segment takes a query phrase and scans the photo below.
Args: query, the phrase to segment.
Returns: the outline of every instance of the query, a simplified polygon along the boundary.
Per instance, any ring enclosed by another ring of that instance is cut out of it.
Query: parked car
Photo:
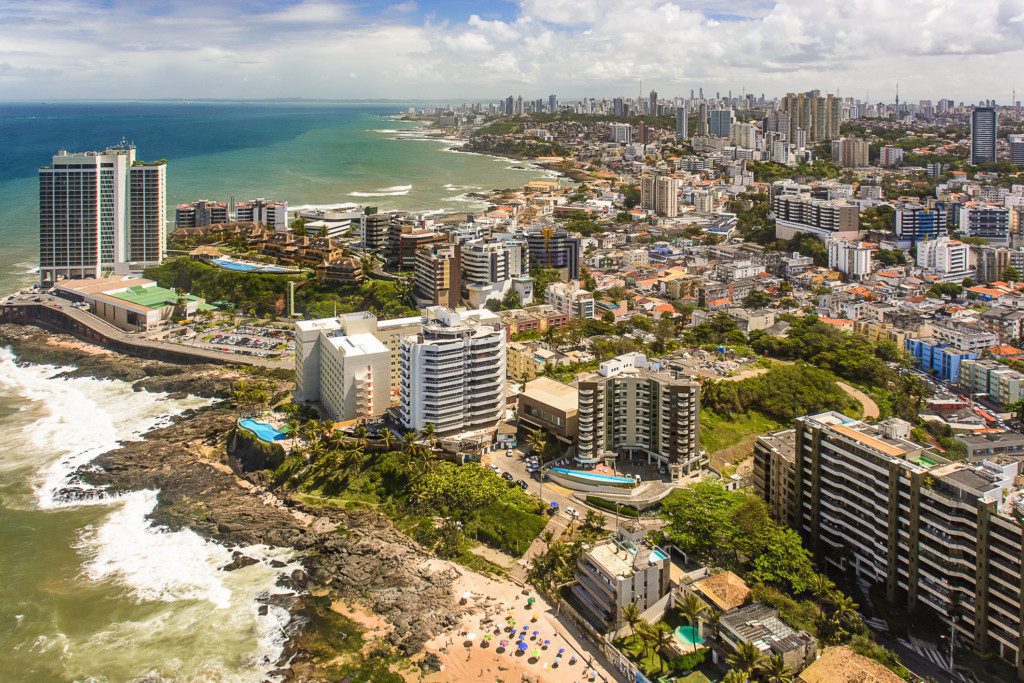
[[[520,479],[515,482],[521,489],[525,491],[528,489],[528,485],[526,481]]]
[[[565,507],[565,511],[567,515],[573,518],[578,518],[579,514],[575,508],[571,507]]]
[[[515,479],[513,477],[509,472],[505,472],[501,474],[502,478],[506,479],[507,481],[511,482]]]

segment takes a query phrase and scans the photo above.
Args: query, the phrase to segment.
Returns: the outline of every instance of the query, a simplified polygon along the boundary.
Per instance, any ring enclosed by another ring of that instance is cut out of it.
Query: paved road
[[[71,305],[71,301],[58,297],[42,294],[42,295],[16,296],[3,305],[7,307],[30,306],[45,306],[61,313],[101,335],[140,350],[156,350],[189,355],[206,362],[257,366],[269,368],[294,368],[294,359],[278,360],[224,352],[173,343],[161,340],[147,339],[139,335],[126,332],[94,314]]]

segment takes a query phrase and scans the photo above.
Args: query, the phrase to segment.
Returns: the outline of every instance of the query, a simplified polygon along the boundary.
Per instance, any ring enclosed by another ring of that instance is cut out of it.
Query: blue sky
[[[0,0],[0,95],[6,99],[269,97],[363,98],[497,98],[512,93],[537,98],[554,92],[564,99],[634,94],[639,82],[666,95],[687,95],[691,89],[777,94],[814,88],[853,95],[890,99],[898,80],[902,99],[1008,100],[1013,84],[1006,79],[1024,64],[1024,0],[685,0]]]

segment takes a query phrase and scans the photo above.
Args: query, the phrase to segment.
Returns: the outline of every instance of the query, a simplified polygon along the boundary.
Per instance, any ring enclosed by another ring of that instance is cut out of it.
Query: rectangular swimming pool
[[[585,480],[590,480],[603,483],[624,484],[634,484],[635,480],[631,478],[600,474],[598,473],[556,467],[549,470],[551,471]]]

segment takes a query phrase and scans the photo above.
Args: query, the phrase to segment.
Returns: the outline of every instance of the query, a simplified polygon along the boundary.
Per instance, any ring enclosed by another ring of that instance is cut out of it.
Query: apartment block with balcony
[[[961,361],[960,367],[959,386],[966,391],[973,394],[983,394],[993,401],[1004,406],[1014,403],[1024,398],[1024,374],[1012,369],[1005,365],[993,360],[969,359]]]
[[[777,522],[791,526],[794,524],[796,499],[794,490],[796,447],[796,431],[790,429],[757,437],[754,444],[753,461],[753,482],[756,493],[767,503],[772,518]]]
[[[634,353],[623,355],[602,363],[597,372],[582,376],[577,381],[579,396],[579,444],[574,457],[579,465],[588,466],[612,461],[621,454],[646,456],[649,462],[665,466],[674,482],[698,473],[708,465],[708,455],[700,449],[698,420],[700,385],[687,376],[680,376],[661,370],[658,364],[649,362],[643,354]]]
[[[595,301],[592,293],[582,288],[577,279],[567,283],[553,283],[548,285],[544,293],[545,303],[552,306],[558,311],[567,315],[572,318],[582,318],[591,319],[595,317]]]
[[[460,247],[456,245],[432,245],[418,249],[415,256],[414,293],[419,306],[446,306],[452,308],[456,307],[461,299],[461,287],[460,282],[461,262]]]
[[[506,335],[498,317],[486,310],[459,312],[443,307],[432,307],[425,310],[426,321],[421,332],[402,340],[400,368],[401,393],[399,419],[407,430],[420,430],[432,423],[438,435],[494,430],[505,411]]]
[[[1022,554],[1022,517],[1024,513],[1024,492],[1015,483],[1020,475],[1020,461],[996,457],[972,464],[951,462],[908,439],[910,424],[892,419],[873,427],[832,411],[797,419],[795,486],[797,499],[795,524],[820,561],[853,570],[861,578],[884,585],[888,601],[914,608],[925,607],[957,631],[958,642],[969,644],[976,652],[996,654],[1017,667],[1019,677],[1024,677],[1022,653]]]
[[[859,208],[841,199],[828,200],[812,198],[808,195],[776,195],[773,201],[773,211],[775,216],[776,238],[781,239],[789,239],[801,233],[811,234],[823,240],[832,238],[856,240],[859,234]]]
[[[909,352],[919,369],[945,382],[954,383],[959,381],[961,361],[978,358],[978,353],[965,350],[934,339],[906,339],[904,348]]]
[[[668,552],[644,542],[645,529],[637,523],[626,523],[621,528],[617,538],[600,541],[584,552],[578,563],[575,582],[571,589],[575,601],[582,605],[584,614],[599,631],[614,632],[623,625],[622,609],[627,605],[635,604],[642,613],[670,592],[670,564]]]

